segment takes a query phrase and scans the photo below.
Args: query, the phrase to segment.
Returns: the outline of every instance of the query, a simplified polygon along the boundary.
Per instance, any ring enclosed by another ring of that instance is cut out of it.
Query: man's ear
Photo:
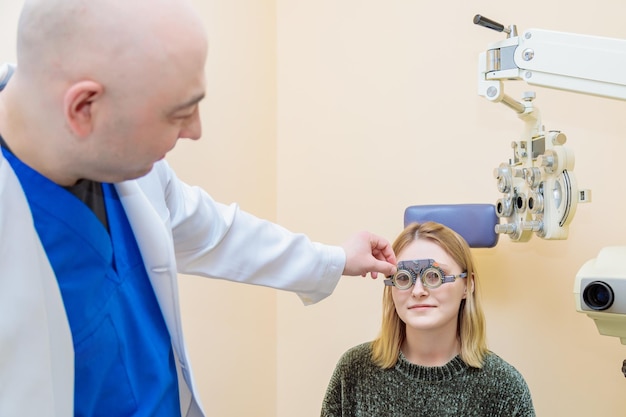
[[[68,125],[74,134],[81,138],[87,137],[93,131],[93,104],[102,94],[104,90],[102,85],[94,81],[85,80],[76,83],[66,90],[64,97],[64,114]]]

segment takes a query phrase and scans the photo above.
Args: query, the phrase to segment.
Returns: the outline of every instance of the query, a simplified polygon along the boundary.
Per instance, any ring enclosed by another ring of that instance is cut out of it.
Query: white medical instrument
[[[494,170],[501,198],[496,201],[496,212],[501,221],[495,227],[496,233],[508,235],[513,241],[526,242],[534,234],[545,239],[567,239],[569,225],[576,211],[577,203],[590,202],[590,191],[579,188],[573,174],[574,164],[574,152],[565,146],[567,136],[561,131],[544,129],[539,111],[534,105],[535,92],[524,93],[520,102],[504,94],[503,82],[520,79],[528,84],[626,101],[626,40],[537,29],[529,29],[518,35],[516,25],[506,26],[476,14],[473,23],[508,34],[506,39],[490,44],[485,52],[480,52],[478,62],[478,94],[494,102],[501,102],[515,111],[524,123],[524,130],[519,140],[512,143],[513,157]],[[626,344],[626,246],[602,248],[597,258],[587,261],[577,274],[574,289],[576,309],[592,318],[601,334],[618,337],[622,344]],[[621,371],[626,375],[626,360]]]

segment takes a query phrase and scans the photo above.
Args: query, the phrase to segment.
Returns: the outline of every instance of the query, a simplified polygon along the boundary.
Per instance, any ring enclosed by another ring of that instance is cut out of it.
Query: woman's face
[[[415,285],[403,291],[392,286],[392,296],[398,316],[407,325],[407,331],[411,328],[417,330],[439,330],[447,328],[456,333],[458,313],[461,302],[466,296],[467,278],[457,278],[454,282],[444,283],[436,288],[425,288],[418,276]],[[446,275],[457,275],[464,272],[448,253],[436,243],[427,239],[420,239],[412,242],[396,256],[398,261],[424,259],[434,259]]]

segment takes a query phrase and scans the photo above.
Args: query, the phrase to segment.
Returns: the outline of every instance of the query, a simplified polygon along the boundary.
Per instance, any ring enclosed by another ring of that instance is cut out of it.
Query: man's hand
[[[396,258],[389,242],[383,238],[368,232],[361,232],[356,234],[346,241],[342,246],[346,253],[346,262],[343,274],[353,276],[365,276],[369,272],[372,278],[377,278],[379,272],[387,276],[396,273]]]

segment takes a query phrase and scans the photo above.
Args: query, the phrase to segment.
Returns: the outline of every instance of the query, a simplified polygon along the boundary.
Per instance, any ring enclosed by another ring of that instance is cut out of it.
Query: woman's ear
[[[63,98],[64,113],[66,122],[73,133],[80,138],[85,138],[93,131],[94,107],[94,103],[102,94],[104,89],[101,84],[94,81],[85,80],[76,83],[67,89]]]
[[[464,290],[464,298],[466,298],[468,291],[468,285],[470,289],[470,294],[473,294],[475,286],[474,281],[474,273],[473,273],[468,277],[467,282],[467,283]]]

